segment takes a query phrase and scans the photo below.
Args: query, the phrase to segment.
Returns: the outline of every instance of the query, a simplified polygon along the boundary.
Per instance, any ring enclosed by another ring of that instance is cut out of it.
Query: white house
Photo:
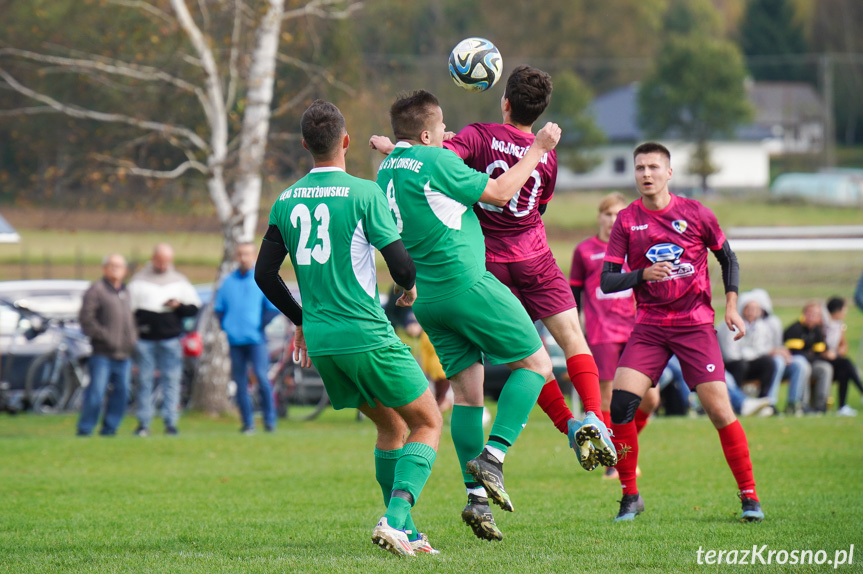
[[[711,161],[719,170],[709,178],[711,187],[719,189],[761,189],[768,187],[770,156],[790,152],[814,152],[819,150],[823,136],[823,125],[815,112],[819,109],[817,96],[811,86],[804,84],[774,83],[753,83],[746,88],[756,112],[754,123],[738,128],[733,139],[710,141]],[[557,185],[562,189],[611,189],[632,187],[634,178],[632,152],[636,144],[647,139],[637,125],[637,84],[633,84],[597,97],[590,106],[598,127],[603,130],[609,143],[596,149],[597,165],[588,173],[576,174],[561,165]],[[662,138],[662,142],[671,151],[673,172],[672,187],[681,190],[701,187],[700,176],[687,172],[694,145],[674,138]]]

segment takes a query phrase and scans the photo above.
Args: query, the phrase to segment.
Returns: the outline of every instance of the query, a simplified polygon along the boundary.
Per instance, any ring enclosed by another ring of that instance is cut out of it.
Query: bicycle
[[[32,326],[25,336],[31,339],[40,334],[49,331],[54,332],[58,340],[57,346],[50,351],[36,358],[27,370],[25,386],[25,394],[26,400],[34,412],[42,414],[53,414],[69,410],[79,410],[83,395],[83,391],[89,383],[89,373],[86,367],[86,361],[90,350],[88,338],[79,331],[68,326],[65,321],[45,317],[35,312],[18,307],[30,315]]]
[[[314,411],[298,420],[307,421],[314,420],[331,404],[322,380],[314,368],[305,369],[294,363],[293,358],[293,337],[289,342],[285,345],[279,360],[271,364],[269,374],[276,402],[277,414],[280,418],[290,418],[291,407],[314,404]]]

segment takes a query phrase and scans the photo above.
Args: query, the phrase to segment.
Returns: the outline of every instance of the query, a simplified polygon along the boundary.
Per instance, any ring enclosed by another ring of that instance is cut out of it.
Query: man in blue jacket
[[[254,268],[257,257],[255,246],[250,243],[240,243],[235,250],[238,268],[224,279],[216,294],[214,309],[227,336],[230,347],[232,377],[237,386],[236,397],[242,420],[242,433],[254,434],[253,408],[248,391],[248,370],[251,365],[257,380],[264,426],[266,431],[271,432],[275,429],[276,417],[272,388],[268,378],[268,349],[264,328],[279,312],[259,289],[254,279]]]

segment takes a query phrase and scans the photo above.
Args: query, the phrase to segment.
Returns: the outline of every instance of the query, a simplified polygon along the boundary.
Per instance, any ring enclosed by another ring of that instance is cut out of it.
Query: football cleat
[[[422,553],[429,554],[440,554],[439,550],[433,548],[429,542],[426,533],[419,533],[419,539],[409,541],[410,544],[415,553],[422,554]]]
[[[568,421],[568,436],[570,448],[574,450],[577,456],[579,463],[585,470],[590,471],[594,470],[600,464],[596,456],[595,450],[589,440],[579,444],[576,438],[577,431],[582,427],[582,422],[574,418]]]
[[[741,501],[742,507],[742,511],[741,520],[748,522],[761,522],[764,518],[764,514],[761,508],[759,500],[747,497],[742,492],[737,494]]]
[[[633,521],[636,516],[645,510],[645,504],[640,494],[630,495],[624,494],[619,502],[620,502],[620,509],[613,521]]]
[[[416,556],[411,544],[408,539],[406,532],[389,526],[386,517],[382,517],[379,522],[375,527],[372,534],[372,542],[376,545],[398,556]]]
[[[467,462],[466,467],[467,471],[485,488],[491,500],[496,504],[506,511],[513,512],[514,510],[511,500],[504,487],[504,479],[502,469],[502,463],[487,451],[485,449],[479,456]]]
[[[493,541],[499,541],[503,539],[503,534],[497,527],[490,509],[487,498],[479,496],[473,494],[469,494],[467,504],[462,512],[462,519],[467,525],[471,527],[475,535],[481,539]]]
[[[611,435],[603,422],[592,412],[588,412],[586,415],[581,427],[576,431],[575,436],[576,444],[583,448],[588,443],[592,445],[595,452],[595,456],[599,463],[607,467],[617,465],[617,454],[616,449],[611,439]]]

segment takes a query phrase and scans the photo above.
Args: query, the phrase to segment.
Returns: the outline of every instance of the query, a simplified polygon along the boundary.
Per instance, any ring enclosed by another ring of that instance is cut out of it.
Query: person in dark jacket
[[[788,327],[783,334],[784,343],[792,355],[804,355],[813,368],[811,372],[813,387],[810,400],[810,388],[809,381],[804,381],[800,401],[804,406],[804,413],[808,402],[812,412],[821,413],[826,412],[827,402],[833,379],[833,367],[828,361],[826,356],[827,348],[823,331],[822,304],[818,301],[810,301],[803,307],[803,312],[799,320]]]
[[[154,409],[152,394],[156,370],[163,389],[162,415],[164,420],[165,434],[176,435],[179,412],[180,382],[182,371],[182,346],[180,338],[183,332],[183,318],[196,316],[201,304],[199,296],[187,278],[173,268],[174,252],[170,245],[161,242],[154,249],[151,261],[133,276],[129,284],[130,299],[138,329],[139,339],[136,350],[140,382],[139,408],[137,414],[139,424],[134,433],[138,436],[148,436]]]
[[[90,383],[85,390],[77,431],[77,436],[90,436],[98,422],[107,389],[108,395],[100,435],[113,437],[122,421],[126,408],[131,368],[131,357],[136,345],[137,335],[128,292],[123,282],[127,271],[127,265],[123,255],[113,254],[103,259],[103,278],[93,283],[85,293],[79,316],[82,332],[90,338],[93,351],[88,361],[90,372]]]

